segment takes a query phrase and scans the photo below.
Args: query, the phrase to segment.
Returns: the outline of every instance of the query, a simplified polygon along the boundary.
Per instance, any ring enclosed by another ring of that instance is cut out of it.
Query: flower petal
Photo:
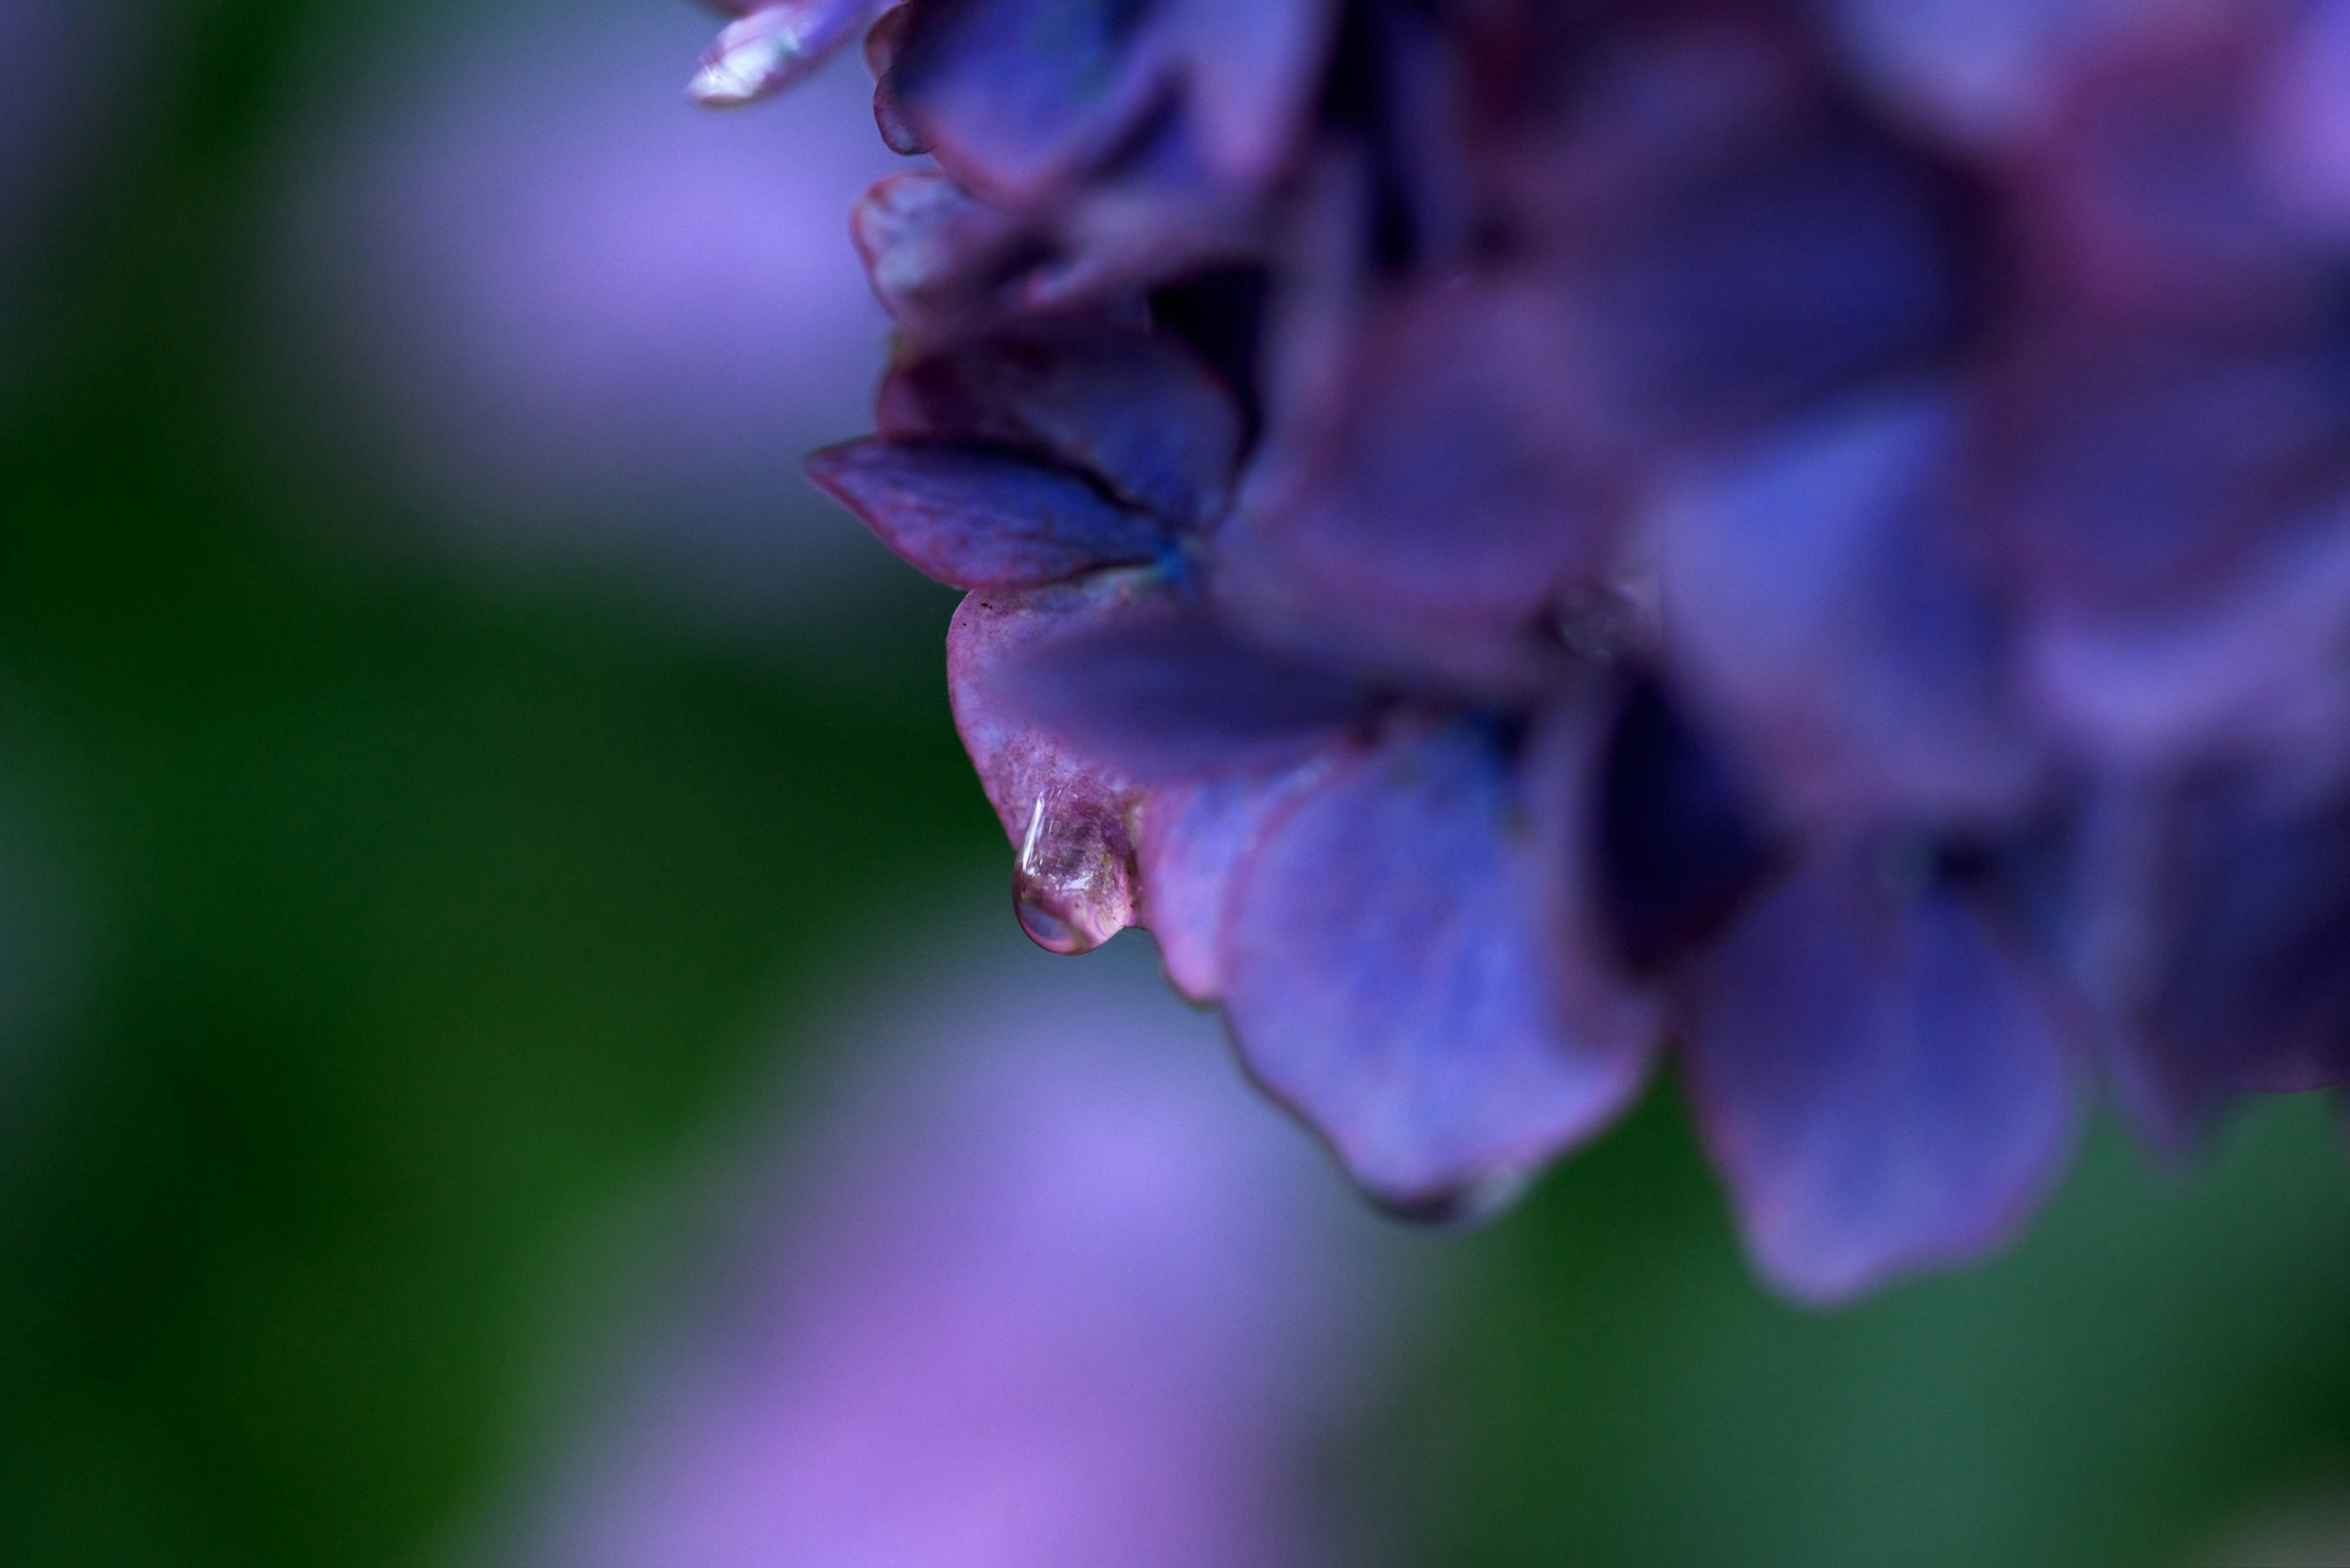
[[[1534,827],[1527,789],[1497,735],[1458,722],[1335,760],[1265,830],[1232,894],[1223,961],[1226,1012],[1245,1062],[1263,1085],[1317,1129],[1371,1194],[1403,1210],[1445,1212],[1496,1185],[1513,1182],[1616,1117],[1643,1083],[1654,1042],[1647,1010],[1614,993],[1611,1006],[1579,1015],[1575,1002],[1606,992],[1568,983],[1564,970],[1582,961],[1559,922],[1557,843]]]
[[[1881,822],[1984,818],[2014,806],[2034,788],[2040,758],[2033,736],[2007,693],[2005,628],[1986,586],[1976,581],[1955,545],[1958,420],[1940,398],[1867,404],[1798,428],[1688,477],[1658,508],[1667,646],[1701,710],[1755,758],[1783,799],[1812,818],[1835,822],[1861,812]]]
[[[1232,888],[1240,868],[1293,796],[1312,784],[1330,764],[1327,753],[1281,773],[1156,786],[1150,790],[1139,840],[1142,920],[1156,939],[1170,985],[1198,1003],[1213,1001],[1223,992],[1222,950]]]
[[[1155,41],[1145,7],[1125,0],[932,0],[919,10],[892,69],[896,96],[944,168],[967,188],[1011,209],[1034,210],[1117,149],[1171,88],[1171,58]]]
[[[728,6],[742,12],[738,20],[728,26],[703,57],[687,90],[695,102],[709,108],[736,108],[781,92],[808,78],[840,47],[876,8],[880,0],[779,0],[749,7]]]
[[[1762,1272],[1788,1295],[1822,1305],[1846,1301],[1900,1274],[1970,1261],[2005,1241],[2057,1178],[2074,1141],[2082,1097],[2074,1052],[2048,1002],[1968,891],[1926,867],[1888,868],[1878,847],[1826,850],[1759,902],[1686,971],[1685,1060],[1705,1139],[1731,1191],[1749,1250]]]
[[[1342,673],[1246,644],[1204,613],[1169,611],[1076,628],[1065,638],[1039,638],[998,663],[987,694],[992,706],[1137,780],[1154,783],[1266,772],[1295,764],[1344,733],[1370,711],[1372,695]]]
[[[807,459],[814,483],[853,512],[901,557],[941,582],[972,589],[1004,590],[1055,581],[1102,566],[1147,563],[1159,555],[1164,541],[1153,518],[1117,504],[1076,475],[1044,466],[1012,452],[946,443],[904,443],[866,439],[822,450]]]
[[[948,635],[949,688],[957,727],[991,804],[1019,852],[1014,878],[1015,909],[1031,938],[1053,951],[1087,951],[1134,922],[1136,916],[1134,821],[1146,797],[1135,783],[1068,752],[1058,742],[1000,710],[991,699],[997,667],[1035,642],[1115,619],[1153,603],[1163,591],[1155,573],[1103,571],[1076,581],[999,596],[972,594],[958,607]]]
[[[1220,513],[1239,456],[1242,418],[1231,394],[1198,357],[1169,338],[1108,326],[1031,324],[908,360],[890,375],[880,394],[878,421],[882,434],[893,440],[974,440],[1025,449],[1094,476],[1118,497],[1180,528],[1201,528]]]
[[[892,317],[910,332],[938,336],[966,327],[1000,308],[1006,290],[1042,248],[1029,223],[978,202],[941,173],[912,171],[879,181],[860,199],[851,216],[851,232],[877,297]]]

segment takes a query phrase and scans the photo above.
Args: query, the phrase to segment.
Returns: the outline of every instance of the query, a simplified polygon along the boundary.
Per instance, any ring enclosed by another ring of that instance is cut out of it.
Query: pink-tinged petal
[[[914,171],[880,180],[860,201],[851,215],[851,234],[867,267],[876,296],[899,324],[916,334],[951,331],[988,315],[998,306],[1004,289],[1035,254],[1038,243],[1027,223],[976,201],[943,174]]]
[[[1442,1214],[1514,1182],[1614,1119],[1643,1085],[1654,1043],[1647,1009],[1619,994],[1602,1008],[1580,1007],[1605,988],[1569,978],[1585,957],[1560,919],[1563,844],[1541,828],[1531,790],[1557,791],[1570,780],[1524,780],[1499,736],[1464,723],[1410,734],[1335,761],[1265,826],[1231,895],[1222,961],[1226,1012],[1245,1062],[1262,1084],[1318,1131],[1370,1194],[1402,1210]]]
[[[1957,548],[1954,515],[1962,470],[1956,412],[1939,397],[1862,406],[1795,429],[1682,478],[1657,509],[1667,648],[1702,713],[1740,743],[1794,811],[1821,821],[1967,820],[1996,815],[2027,798],[2039,776],[2039,746],[2008,694],[2008,628],[1989,591]]]
[[[1223,937],[1233,882],[1270,822],[1277,819],[1292,797],[1313,784],[1330,763],[1326,754],[1276,774],[1153,787],[1143,815],[1139,840],[1142,922],[1154,934],[1169,981],[1192,1002],[1210,1002],[1223,993]]]
[[[1374,695],[1344,673],[1246,643],[1208,614],[1169,607],[1163,613],[1132,613],[1107,623],[1071,628],[1066,636],[1040,636],[998,662],[986,691],[991,705],[1130,778],[1153,784],[1271,772],[1296,764],[1357,726],[1373,711]]]
[[[1333,336],[1322,323],[1298,323],[1284,352],[1284,382],[1291,405],[1275,418],[1275,441],[1247,504],[1264,545],[1318,599],[1368,623],[1448,638],[1468,630],[1492,640],[1530,635],[1567,585],[1601,570],[1610,545],[1605,483],[1578,436],[1573,394],[1559,374],[1566,331],[1556,290],[1528,282],[1467,279],[1450,286],[1394,292],[1365,306],[1354,324]]]
[[[938,581],[974,590],[1005,590],[1058,581],[1098,567],[1151,562],[1164,546],[1157,521],[1115,502],[1076,475],[1044,466],[1017,453],[983,447],[865,439],[822,450],[806,460],[813,482],[854,513],[899,556]]]
[[[1171,90],[1173,60],[1127,0],[931,0],[920,8],[891,73],[899,99],[944,168],[968,189],[1015,210],[1034,211],[1118,150]]]
[[[1024,929],[1041,946],[1065,954],[1089,950],[1136,920],[1135,819],[1146,798],[1139,785],[1069,753],[1051,737],[999,711],[991,699],[1000,664],[1021,655],[1030,645],[1152,607],[1164,592],[1155,573],[1100,572],[1070,583],[1003,595],[972,594],[958,607],[948,636],[949,690],[957,727],[986,794],[1017,850],[1014,900]]]
[[[876,8],[877,0],[779,0],[747,9],[723,31],[701,61],[688,89],[691,97],[704,108],[738,108],[785,90],[806,78],[845,44]]]
[[[1684,1060],[1707,1144],[1729,1187],[1756,1267],[1790,1297],[1822,1305],[1844,1302],[1903,1274],[1970,1262],[2005,1242],[2058,1178],[2075,1140],[2083,1097],[2075,1051],[2049,998],[1987,917],[1976,893],[1929,862],[1875,846],[1826,850],[1757,903],[1685,971]]]
[[[1179,528],[1202,528],[1221,512],[1241,450],[1242,417],[1231,393],[1199,357],[1170,338],[1103,324],[1068,325],[1032,323],[910,359],[891,373],[881,392],[877,419],[882,434],[892,439],[980,441],[1032,451],[1097,478],[1113,494]]]

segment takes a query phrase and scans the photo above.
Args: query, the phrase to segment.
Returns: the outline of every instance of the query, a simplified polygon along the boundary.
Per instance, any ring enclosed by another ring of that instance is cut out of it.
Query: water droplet
[[[870,9],[869,0],[781,0],[752,11],[727,26],[703,57],[688,88],[689,97],[705,108],[739,108],[780,92],[806,78],[848,37]]]
[[[1036,799],[1019,853],[1014,877],[1014,908],[1025,933],[1045,950],[1067,956],[1091,951],[1134,920],[1133,850],[1121,814],[1106,804],[1078,805],[1049,791]]]

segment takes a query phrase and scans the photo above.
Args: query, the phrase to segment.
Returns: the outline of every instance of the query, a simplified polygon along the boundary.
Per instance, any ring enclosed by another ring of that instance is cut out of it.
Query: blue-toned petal
[[[2116,786],[2101,794],[2080,828],[2073,907],[2064,911],[2076,977],[2106,1025],[2108,1059],[2121,1097],[2139,1126],[2160,1147],[2190,1148],[2238,1097],[2251,1092],[2294,1092],[2340,1084],[2350,1072],[2350,798],[2234,770],[2169,786]]]
[[[1097,946],[1137,919],[1135,824],[1147,800],[1142,786],[1096,762],[1072,754],[1055,738],[1002,711],[993,700],[999,667],[1035,644],[1156,609],[1164,587],[1149,571],[1105,571],[1071,582],[1014,593],[972,595],[959,607],[947,636],[949,690],[957,728],[989,799],[1016,849],[1014,907],[1030,937],[1050,950],[1076,954]]]
[[[1073,753],[1087,755],[1144,782],[1180,782],[1279,769],[1295,764],[1359,724],[1372,711],[1374,696],[1345,673],[1251,645],[1203,612],[1124,616],[1116,622],[1076,629],[1065,638],[1039,639],[998,665],[989,699],[995,707],[1056,738]]]
[[[1970,321],[1969,248],[1981,240],[1925,170],[1888,147],[1861,136],[1797,140],[1656,198],[1650,210],[1617,217],[1597,259],[1578,280],[1580,367],[1599,421],[1612,437],[1641,448],[1687,440],[1769,418],[1868,379],[1930,364],[1952,351]]]
[[[1656,518],[1668,651],[1700,711],[1758,762],[1773,790],[1796,812],[1821,820],[1953,821],[1993,817],[2024,802],[2035,786],[2042,761],[2035,735],[2010,695],[2010,635],[1995,599],[1958,550],[1954,516],[1962,470],[1958,416],[1942,398],[1864,404],[1787,431],[1683,478],[1659,506]]]
[[[1271,822],[1277,820],[1293,796],[1312,784],[1329,765],[1333,753],[1323,753],[1285,771],[1153,787],[1143,815],[1139,843],[1142,920],[1156,939],[1170,983],[1192,1002],[1209,1002],[1222,995],[1224,931],[1235,878]]]
[[[1570,982],[1565,969],[1583,958],[1560,925],[1558,843],[1537,827],[1525,784],[1501,737],[1466,723],[1402,736],[1334,763],[1267,827],[1232,894],[1222,964],[1227,1014],[1246,1064],[1264,1086],[1318,1130],[1367,1191],[1399,1209],[1438,1212],[1523,1177],[1617,1116],[1644,1083],[1654,1041],[1647,1010],[1618,993],[1605,1009],[1576,1006],[1606,990]]]
[[[1148,5],[1129,0],[929,0],[918,11],[891,72],[897,99],[944,168],[967,188],[1011,208],[1032,210],[1116,151],[1172,89],[1175,60],[1154,38]]]
[[[1298,325],[1283,350],[1289,406],[1279,412],[1261,477],[1248,502],[1253,529],[1285,571],[1332,613],[1440,642],[1469,635],[1493,640],[1531,635],[1566,586],[1602,571],[1609,548],[1605,477],[1580,437],[1574,390],[1560,369],[1567,334],[1556,292],[1532,280],[1464,279],[1451,286],[1390,291],[1334,337],[1317,325]]]
[[[1787,1295],[1821,1305],[1843,1302],[1901,1275],[1971,1261],[2007,1241],[2057,1179],[2074,1142],[2083,1097],[2075,1051],[2052,1003],[1967,889],[1939,872],[1929,857],[1878,846],[1824,852],[1760,900],[1685,971],[1684,1061],[1706,1142],[1731,1190],[1748,1248],[1761,1272]]]
[[[1207,163],[1226,182],[1243,188],[1262,188],[1282,171],[1296,149],[1335,29],[1337,7],[1328,0],[1183,0],[1170,6],[1163,26],[1184,61],[1189,117]]]
[[[807,459],[813,481],[858,516],[897,554],[935,579],[964,588],[1002,590],[1053,582],[1103,566],[1145,563],[1158,556],[1164,540],[1155,519],[1118,504],[1076,475],[1045,467],[1017,453],[948,443],[902,443],[866,439],[823,450]]]
[[[878,420],[882,435],[897,440],[964,440],[1023,448],[1092,475],[1115,495],[1179,528],[1202,528],[1222,512],[1243,440],[1240,410],[1215,373],[1179,342],[1143,332],[1091,323],[1084,325],[1031,324],[909,360],[891,374],[880,395]]]

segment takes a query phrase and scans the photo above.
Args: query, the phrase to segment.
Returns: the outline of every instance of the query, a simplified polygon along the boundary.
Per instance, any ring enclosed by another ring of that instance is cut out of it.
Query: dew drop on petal
[[[1050,791],[1037,797],[1019,851],[1014,877],[1014,906],[1024,930],[1037,945],[1056,954],[1075,955],[1091,951],[1133,922],[1135,899],[1131,839],[1122,820],[1098,809],[1086,809]]]

